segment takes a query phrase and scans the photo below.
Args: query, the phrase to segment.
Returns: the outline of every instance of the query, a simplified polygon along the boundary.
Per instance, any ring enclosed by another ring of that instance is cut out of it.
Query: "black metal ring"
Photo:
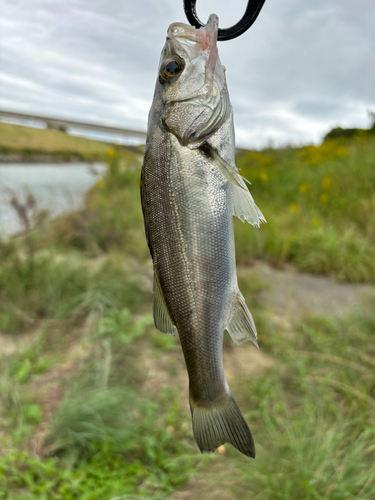
[[[241,35],[250,28],[257,18],[266,0],[249,0],[244,14],[240,21],[234,25],[228,28],[218,30],[218,40],[221,41],[231,40]],[[187,19],[191,25],[198,29],[204,25],[199,19],[196,12],[196,0],[184,0],[184,8]]]

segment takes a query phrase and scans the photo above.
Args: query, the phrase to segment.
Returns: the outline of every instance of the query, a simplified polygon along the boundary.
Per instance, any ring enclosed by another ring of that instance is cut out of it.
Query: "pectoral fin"
[[[174,336],[176,332],[176,328],[173,323],[170,317],[160,285],[155,272],[154,277],[153,292],[154,296],[153,307],[153,314],[155,327],[160,331],[168,334]]]
[[[245,302],[245,300],[241,293],[238,291],[235,301],[232,313],[228,326],[226,328],[232,339],[236,344],[240,344],[246,341],[252,341],[258,348],[256,329],[253,318]]]
[[[239,174],[238,169],[228,163],[218,154],[216,150],[207,144],[203,144],[200,148],[205,154],[215,162],[223,176],[227,179],[231,186],[233,213],[233,215],[237,216],[242,222],[246,221],[254,226],[259,227],[261,222],[267,222],[262,213],[256,205],[249,190],[248,190],[244,181],[249,182]]]
[[[240,177],[243,184],[243,189],[237,187],[232,184],[231,187],[232,197],[233,215],[239,218],[242,222],[246,221],[252,225],[260,228],[260,223],[266,222],[266,220],[262,213],[255,203],[252,196],[250,192],[246,187],[244,182],[244,178]]]
[[[228,181],[231,185],[243,190],[248,191],[241,177],[236,168],[232,166],[223,159],[217,152],[217,151],[206,143],[199,148],[204,152],[204,154],[212,160],[217,166],[222,174]]]

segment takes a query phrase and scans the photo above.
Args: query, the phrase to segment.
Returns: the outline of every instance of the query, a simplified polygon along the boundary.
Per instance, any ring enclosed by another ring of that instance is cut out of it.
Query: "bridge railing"
[[[118,135],[134,139],[139,139],[141,143],[145,143],[146,137],[146,132],[138,130],[129,129],[121,127],[98,124],[57,118],[9,111],[4,110],[0,110],[0,119],[2,118],[14,120],[18,120],[30,122],[30,121],[44,123],[46,127],[66,132],[72,129],[79,130],[85,130],[112,135]]]

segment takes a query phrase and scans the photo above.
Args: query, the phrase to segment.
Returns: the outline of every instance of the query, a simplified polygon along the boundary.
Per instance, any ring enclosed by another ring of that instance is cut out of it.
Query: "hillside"
[[[48,129],[42,129],[5,123],[0,122],[0,155],[11,154],[17,154],[22,156],[24,161],[29,161],[36,155],[47,155],[53,159],[60,158],[67,161],[71,159],[92,160],[102,160],[112,145],[105,142],[70,135],[60,131]]]

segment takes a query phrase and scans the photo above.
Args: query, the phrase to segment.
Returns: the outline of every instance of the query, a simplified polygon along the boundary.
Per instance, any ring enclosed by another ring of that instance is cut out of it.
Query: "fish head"
[[[174,23],[169,26],[165,45],[162,52],[159,68],[159,82],[164,86],[163,95],[165,102],[180,101],[208,94],[215,80],[221,85],[225,84],[224,68],[219,60],[217,47],[218,17],[212,14],[204,27],[198,29],[183,23]]]
[[[175,135],[183,145],[195,145],[201,143],[219,127],[227,117],[230,110],[230,105],[226,87],[225,70],[219,59],[217,47],[218,17],[213,13],[204,27],[198,29],[183,23],[174,23],[169,26],[165,43],[160,60],[156,94],[161,101],[158,106],[163,112],[162,120],[165,127]]]

